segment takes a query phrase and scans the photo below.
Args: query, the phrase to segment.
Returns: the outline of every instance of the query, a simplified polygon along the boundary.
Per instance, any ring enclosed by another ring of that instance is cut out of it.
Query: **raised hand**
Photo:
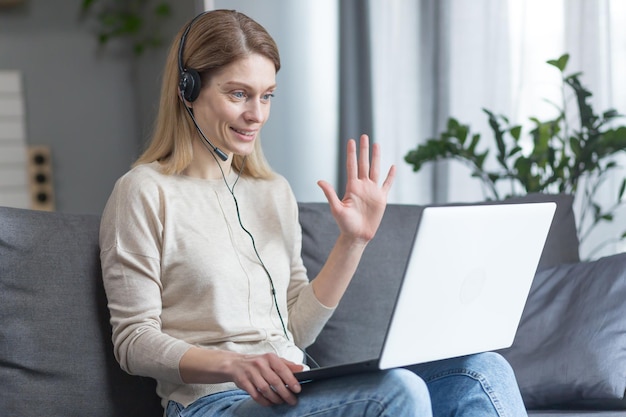
[[[345,196],[340,200],[332,186],[327,181],[319,181],[318,184],[322,189],[329,203],[331,211],[337,223],[341,233],[354,239],[366,243],[373,238],[383,216],[387,201],[387,196],[395,175],[395,166],[391,166],[382,186],[378,185],[380,173],[380,147],[377,143],[372,145],[372,160],[370,166],[370,150],[369,139],[367,135],[362,135],[360,139],[358,159],[355,139],[349,139],[347,146],[347,180]]]

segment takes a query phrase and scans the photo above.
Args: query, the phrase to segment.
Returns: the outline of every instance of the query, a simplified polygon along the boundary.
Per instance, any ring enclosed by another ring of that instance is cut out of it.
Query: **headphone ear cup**
[[[200,75],[197,70],[191,69],[184,69],[180,76],[179,85],[179,89],[185,100],[189,102],[192,102],[196,100],[200,93],[201,87],[201,79]]]

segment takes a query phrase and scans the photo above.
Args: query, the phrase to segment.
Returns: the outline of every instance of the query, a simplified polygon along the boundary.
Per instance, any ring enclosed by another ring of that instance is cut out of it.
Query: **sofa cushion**
[[[51,417],[77,415],[96,417],[133,416],[142,417],[163,415],[153,380],[129,376],[120,369],[112,355],[111,331],[105,293],[102,286],[98,244],[99,216],[75,215],[6,208],[0,208],[0,385],[2,389],[0,404],[1,414],[19,417],[46,416]]]
[[[622,400],[626,387],[626,252],[592,261],[559,266],[539,271],[534,280],[513,346],[501,352],[515,369],[525,403],[530,408],[538,408],[563,404],[612,408],[626,408],[626,403]]]
[[[353,280],[335,312],[308,352],[321,365],[341,364],[357,360],[366,360],[377,356],[382,348],[383,340],[407,261],[411,244],[424,206],[389,204],[376,235],[367,247]],[[566,195],[532,194],[527,196],[508,199],[505,203],[520,203],[554,201],[558,204],[539,265],[540,269],[568,262],[575,262],[579,259],[574,216],[572,208],[573,197]],[[300,221],[303,232],[303,259],[310,278],[314,278],[320,270],[333,246],[338,235],[338,230],[327,203],[299,203]],[[492,201],[473,204],[494,204],[500,202]]]

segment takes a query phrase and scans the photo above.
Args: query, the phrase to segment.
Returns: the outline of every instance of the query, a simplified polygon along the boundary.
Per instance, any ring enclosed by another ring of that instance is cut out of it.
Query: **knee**
[[[385,378],[385,384],[391,387],[395,387],[412,390],[417,395],[423,395],[428,396],[428,389],[426,384],[422,378],[412,372],[402,368],[397,368],[386,371]]]
[[[502,380],[515,379],[514,371],[506,359],[501,355],[495,352],[485,352],[482,353],[471,355],[464,358],[465,363],[464,365],[467,369],[487,377],[491,377],[498,380]]]
[[[387,394],[396,398],[397,403],[403,403],[407,410],[411,410],[411,414],[405,414],[409,415],[428,416],[432,413],[430,394],[427,386],[423,379],[414,373],[408,370],[399,368],[401,369],[393,369],[386,372],[384,384],[391,391]]]
[[[469,383],[467,379],[463,383],[457,382],[459,389],[462,385],[464,389],[458,391],[460,402],[465,409],[469,407],[480,411],[479,415],[485,416],[490,415],[499,416],[503,415],[520,416],[526,416],[525,407],[519,389],[513,368],[503,356],[494,352],[487,352],[463,357],[461,367],[465,369],[465,374],[479,383],[475,384]]]

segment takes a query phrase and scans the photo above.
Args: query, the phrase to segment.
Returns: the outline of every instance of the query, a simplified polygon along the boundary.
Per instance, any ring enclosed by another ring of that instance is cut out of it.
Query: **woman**
[[[367,135],[348,143],[346,194],[341,201],[330,184],[319,181],[339,228],[339,237],[319,275],[309,283],[300,255],[301,239],[296,201],[285,179],[271,171],[263,156],[258,136],[268,117],[280,62],[277,46],[263,27],[239,12],[220,10],[200,14],[182,29],[175,40],[167,60],[157,125],[151,142],[130,171],[117,182],[103,214],[100,241],[104,282],[109,302],[116,359],[126,372],[154,377],[167,416],[303,416],[430,416],[432,395],[417,373],[402,369],[300,386],[292,373],[303,369],[303,348],[311,344],[339,302],[352,277],[368,242],[373,238],[382,217],[396,169],[392,166],[380,187],[380,151],[378,145],[370,147]],[[470,392],[472,401],[453,398],[447,409],[461,407],[485,415],[484,408],[497,413],[498,395],[476,391],[450,379],[448,365],[419,370],[440,383],[442,391]],[[475,366],[489,371],[497,365],[506,370],[500,360],[477,355]],[[491,382],[515,386],[511,371]],[[519,409],[521,402],[513,389],[515,403],[503,411]]]

